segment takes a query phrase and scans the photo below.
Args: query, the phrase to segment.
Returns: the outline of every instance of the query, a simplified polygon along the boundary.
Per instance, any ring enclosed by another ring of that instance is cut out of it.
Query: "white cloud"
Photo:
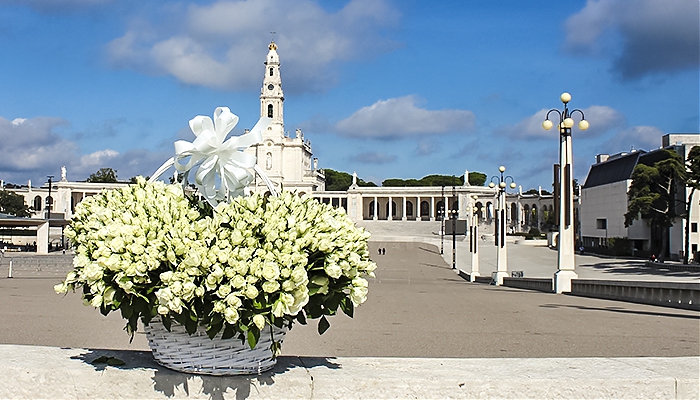
[[[556,138],[558,134],[556,128],[559,121],[559,116],[555,113],[550,113],[549,118],[554,124],[554,127],[548,131],[544,130],[541,123],[545,120],[548,110],[543,109],[513,125],[499,128],[495,132],[516,138],[529,139],[527,138],[542,139]],[[575,127],[574,130],[577,138],[589,138],[598,136],[610,130],[624,125],[625,119],[621,113],[611,107],[605,106],[592,106],[582,110],[586,120],[589,121],[590,126],[588,130],[582,131]],[[580,122],[581,115],[577,112],[572,116],[576,123]]]
[[[661,138],[665,133],[661,130],[655,127],[649,126],[634,126],[620,132],[602,146],[606,153],[615,153],[623,151],[630,151],[632,148],[646,150],[652,150],[658,148],[661,144]]]
[[[364,152],[350,157],[350,160],[366,164],[386,164],[393,163],[398,158],[394,155],[392,155],[381,152]]]
[[[104,167],[109,167],[118,171],[118,177],[125,180],[137,175],[151,175],[171,154],[140,149],[131,150],[122,153],[109,149],[100,150],[84,155],[80,155],[79,147],[73,142],[56,133],[57,129],[69,126],[68,121],[60,118],[47,117],[17,118],[11,121],[0,117],[0,152],[0,180],[20,184],[30,179],[36,182],[44,182],[46,175],[58,175],[61,166],[66,166],[70,180],[84,180],[91,174]]]
[[[580,12],[570,17],[566,22],[566,35],[565,47],[572,52],[613,58],[613,68],[624,79],[635,79],[661,72],[672,72],[697,68],[699,64],[699,2],[694,0],[635,0],[589,0]]]
[[[418,99],[414,96],[403,97],[377,101],[373,105],[361,108],[349,117],[337,123],[335,129],[340,135],[355,137],[366,137],[384,139],[397,139],[409,136],[430,135],[469,131],[474,128],[475,119],[474,114],[467,110],[429,110],[415,106]]]
[[[431,155],[438,151],[440,146],[439,147],[439,142],[435,140],[430,140],[424,139],[418,141],[415,151],[415,154],[419,156],[426,156]]]
[[[320,90],[334,81],[335,77],[330,65],[339,61],[367,58],[393,48],[397,45],[382,35],[382,30],[395,24],[399,17],[399,13],[384,0],[352,0],[337,12],[328,12],[319,6],[316,1],[248,0],[236,1],[220,0],[206,5],[191,4],[187,7],[175,7],[163,6],[163,13],[168,12],[168,19],[158,15],[145,19],[135,20],[123,36],[112,41],[108,47],[110,62],[117,67],[133,69],[144,73],[169,75],[184,83],[225,90],[250,89],[258,87],[265,48],[269,42],[270,31],[277,31],[275,38],[283,64],[282,72],[286,80],[285,91]],[[168,23],[159,24],[155,21],[166,19]]]

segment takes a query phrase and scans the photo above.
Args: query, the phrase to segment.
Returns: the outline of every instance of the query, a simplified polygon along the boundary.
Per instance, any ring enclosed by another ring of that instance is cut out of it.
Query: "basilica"
[[[335,207],[342,207],[352,220],[414,221],[413,223],[440,221],[450,218],[482,226],[482,233],[489,235],[493,233],[497,214],[502,216],[504,231],[511,233],[527,232],[534,228],[543,231],[555,228],[555,197],[541,189],[523,193],[521,188],[505,195],[505,204],[498,205],[498,187],[469,186],[469,172],[465,170],[464,185],[444,187],[361,187],[357,185],[357,176],[353,172],[353,184],[345,191],[326,191],[325,176],[318,159],[313,157],[311,142],[299,128],[292,135],[284,127],[284,95],[278,46],[273,40],[268,46],[260,94],[260,117],[270,118],[271,122],[263,133],[261,142],[250,147],[244,151],[256,156],[258,170],[262,170],[276,190],[285,190],[302,195],[306,194]],[[625,193],[631,181],[631,167],[644,157],[623,154],[604,158],[592,167],[586,182],[575,196],[574,216],[577,242],[591,248],[607,246],[609,235],[623,235],[634,240],[635,249],[646,250],[653,246],[651,234],[640,225],[633,230],[624,229]],[[53,246],[61,246],[64,240],[60,232],[72,217],[76,205],[83,199],[104,189],[113,189],[127,183],[106,184],[68,181],[66,169],[62,167],[60,180],[36,187],[29,184],[12,190],[25,197],[25,203],[33,209],[33,217],[20,221],[0,214],[0,226],[9,227],[26,226],[37,231],[35,237],[23,240],[36,240],[37,252],[45,252]],[[700,134],[664,135],[662,146],[686,155],[692,145],[700,144]],[[685,221],[680,221],[670,234],[671,256],[678,257]],[[700,235],[697,228],[699,220],[688,229],[691,239],[693,252],[697,252]],[[264,180],[256,175],[250,189],[259,192],[270,190]],[[624,160],[629,172],[624,176],[608,173]],[[695,221],[700,219],[699,211],[694,210]],[[614,204],[606,200],[616,195]],[[3,235],[0,240],[8,240]],[[23,239],[8,238],[14,241]]]

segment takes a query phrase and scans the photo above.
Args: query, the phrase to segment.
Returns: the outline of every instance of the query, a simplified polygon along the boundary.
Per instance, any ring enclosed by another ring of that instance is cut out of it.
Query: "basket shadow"
[[[236,399],[245,399],[251,396],[251,389],[275,384],[275,375],[280,375],[298,368],[306,370],[314,368],[341,369],[340,364],[333,362],[334,358],[283,356],[278,357],[276,365],[271,370],[255,375],[217,376],[179,372],[157,364],[150,351],[119,350],[101,349],[86,349],[86,352],[70,358],[87,363],[97,371],[103,371],[108,367],[124,370],[142,370],[147,374],[152,374],[153,389],[167,397],[180,397],[183,391],[188,397],[191,390],[204,394],[215,400],[229,398],[233,392]],[[195,384],[195,380],[201,380]]]

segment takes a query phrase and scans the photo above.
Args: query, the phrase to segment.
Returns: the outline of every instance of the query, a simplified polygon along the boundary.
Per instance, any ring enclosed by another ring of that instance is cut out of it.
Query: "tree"
[[[331,169],[325,168],[324,173],[326,180],[326,191],[346,191],[352,184],[352,175],[348,173],[336,171]],[[372,182],[367,182],[363,180],[358,178],[357,181],[358,186],[364,187],[373,186],[377,186]]]
[[[691,149],[686,160],[686,167],[685,184],[690,190],[685,206],[685,217],[686,221],[685,228],[685,238],[683,263],[688,264],[690,253],[690,233],[692,201],[696,190],[700,189],[700,146],[694,146]]]
[[[4,190],[0,190],[0,212],[7,214],[12,215],[19,217],[29,217],[31,214],[30,208],[25,204],[23,196],[16,193],[12,191],[8,191],[3,189]]]
[[[641,218],[647,220],[650,226],[661,231],[661,247],[659,251],[659,260],[663,263],[668,244],[668,230],[673,224],[676,216],[675,186],[677,182],[685,182],[685,167],[683,158],[674,151],[663,150],[662,159],[652,165],[636,164],[632,174],[632,181],[628,194],[628,210],[625,214],[625,226],[629,227],[636,220]]]
[[[117,170],[110,168],[100,168],[97,172],[90,175],[86,182],[97,183],[118,183],[117,176]]]
[[[447,186],[462,186],[464,183],[464,176],[444,175],[434,175],[427,175],[420,179],[405,179],[393,178],[387,179],[382,182],[382,187],[424,187]],[[479,172],[469,172],[469,181],[471,185],[479,186],[483,186],[486,180],[486,175]]]

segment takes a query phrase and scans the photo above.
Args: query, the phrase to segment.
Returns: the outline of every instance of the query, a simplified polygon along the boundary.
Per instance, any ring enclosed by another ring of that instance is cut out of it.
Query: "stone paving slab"
[[[23,399],[93,399],[97,398],[160,399],[187,398],[195,399],[286,398],[314,399],[337,398],[349,399],[372,398],[529,398],[533,399],[550,398],[632,398],[697,399],[700,394],[698,381],[700,357],[656,358],[452,359],[426,358],[356,358],[280,357],[278,364],[272,371],[257,376],[217,377],[184,374],[156,365],[148,352],[34,346],[0,345],[0,373],[4,382],[0,387],[0,398]],[[126,363],[122,366],[94,365],[90,362],[102,355],[117,357]]]

